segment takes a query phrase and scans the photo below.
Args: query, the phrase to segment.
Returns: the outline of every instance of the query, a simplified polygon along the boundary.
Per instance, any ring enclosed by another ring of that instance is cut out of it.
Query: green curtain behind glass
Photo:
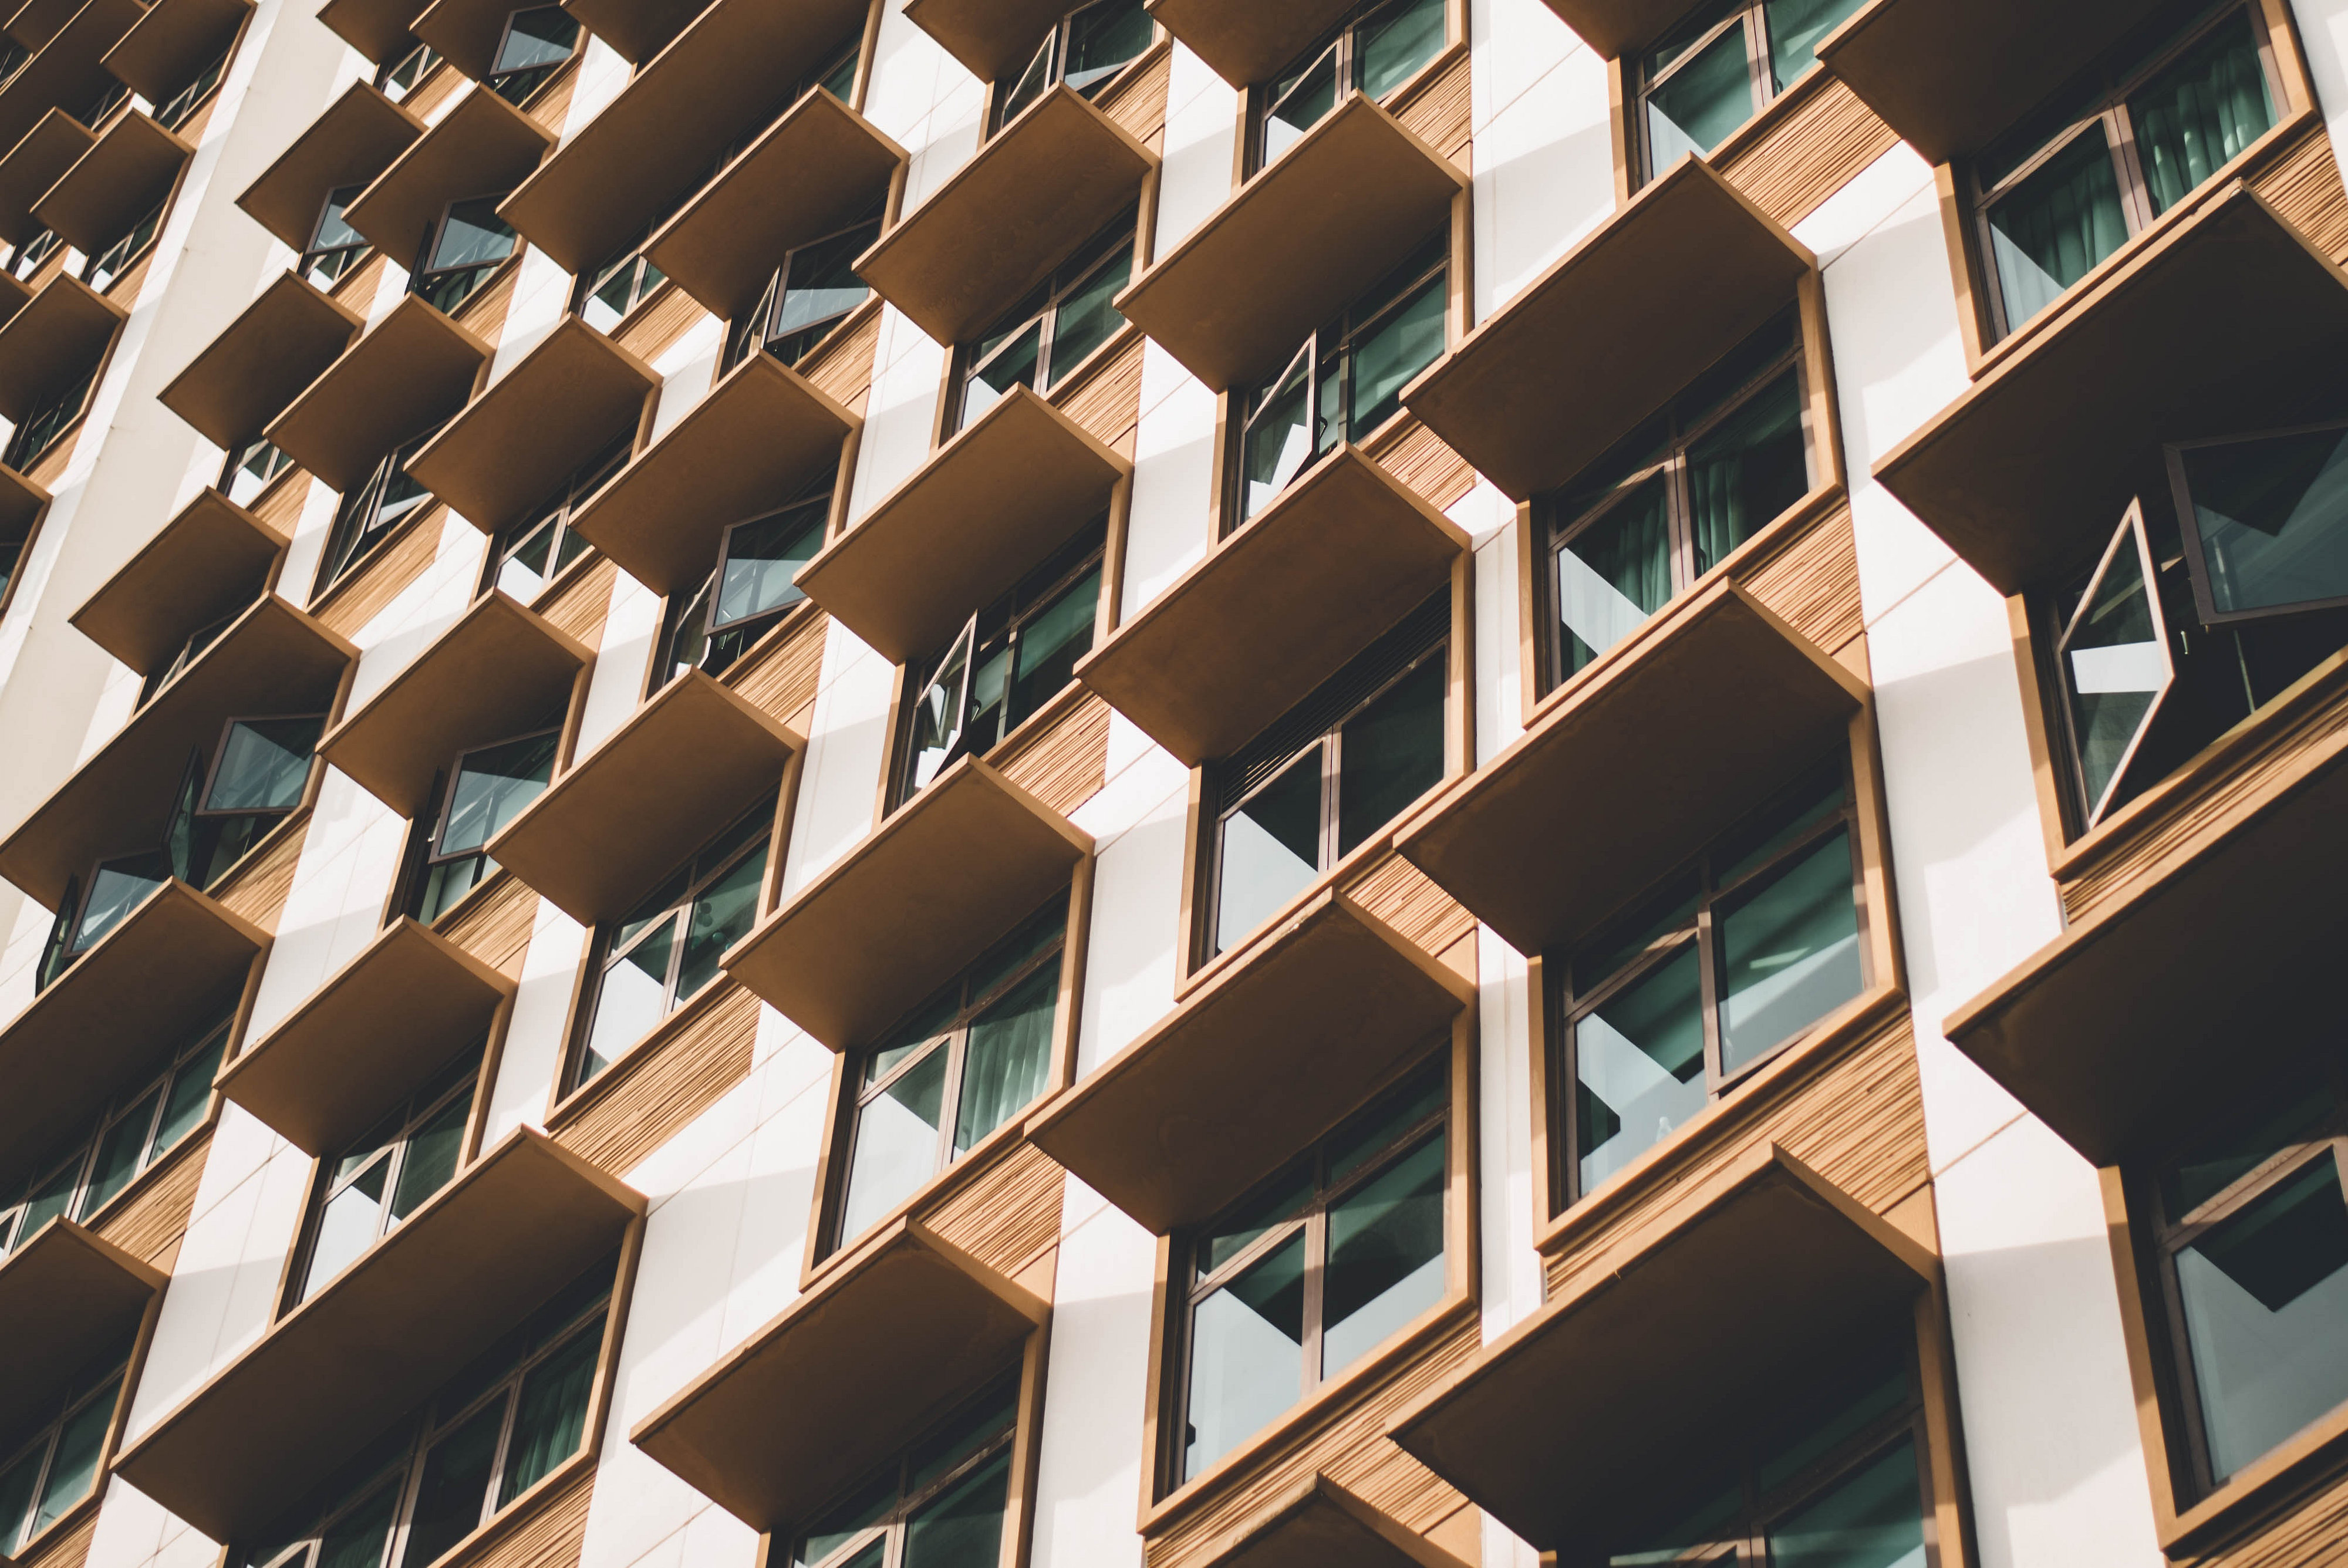
[[[2273,125],[2273,114],[2249,18],[2240,12],[2208,40],[2139,92],[2130,103],[2138,155],[2155,211],[2164,211],[2194,190]]]

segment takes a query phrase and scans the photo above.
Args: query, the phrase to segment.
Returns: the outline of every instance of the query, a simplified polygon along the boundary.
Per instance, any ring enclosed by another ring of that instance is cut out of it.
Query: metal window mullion
[[[1295,1237],[1305,1223],[1306,1215],[1301,1214],[1269,1224],[1262,1235],[1189,1287],[1189,1305],[1193,1309]],[[1195,1242],[1190,1248],[1192,1272],[1196,1273],[1199,1247]]]
[[[1773,102],[1776,95],[1771,63],[1769,40],[1763,6],[1759,0],[1755,0],[1743,14],[1748,79],[1756,115]]]
[[[494,1397],[501,1398],[504,1407],[476,1528],[493,1518],[500,1507],[499,1497],[508,1458],[518,1425],[520,1384],[525,1374],[535,1363],[526,1357],[510,1378],[503,1393]],[[555,1342],[558,1346],[569,1342],[567,1335]]]
[[[1305,1339],[1300,1348],[1303,1360],[1302,1388],[1307,1398],[1323,1383],[1323,1313],[1325,1305],[1325,1279],[1328,1256],[1327,1202],[1325,1189],[1317,1194],[1304,1219],[1305,1253],[1301,1307]],[[1316,1186],[1324,1172],[1316,1172]]]
[[[950,1168],[954,1157],[953,1144],[962,1098],[963,1072],[966,1067],[969,1020],[967,1016],[958,1020],[942,1047],[946,1051],[945,1081],[941,1099],[936,1150],[932,1175]]]
[[[1727,1091],[1727,1078],[1723,1058],[1724,1042],[1719,1010],[1723,1001],[1719,973],[1721,959],[1714,913],[1717,892],[1714,884],[1713,871],[1708,855],[1700,867],[1698,897],[1694,919],[1708,1100],[1716,1099]]]

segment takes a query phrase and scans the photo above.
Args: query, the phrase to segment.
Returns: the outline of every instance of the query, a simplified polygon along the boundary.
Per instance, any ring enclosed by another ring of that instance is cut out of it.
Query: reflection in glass
[[[1189,1390],[1189,1431],[1185,1448],[1184,1476],[1193,1477],[1295,1403],[1303,1393],[1304,1238],[1301,1235],[1280,1246],[1200,1304],[1194,1313]]]
[[[1278,495],[1308,463],[1314,451],[1311,431],[1312,356],[1309,346],[1297,357],[1248,419],[1242,461],[1242,515],[1250,518]]]
[[[1706,154],[1756,111],[1743,25],[1732,26],[1647,94],[1646,117],[1651,169],[1660,174],[1685,153]]]
[[[501,1507],[542,1478],[579,1447],[602,1346],[598,1335],[585,1334],[578,1336],[528,1374],[522,1382],[498,1503]]]
[[[1426,283],[1386,319],[1359,339],[1353,350],[1352,410],[1348,424],[1349,438],[1360,441],[1399,409],[1401,392],[1412,378],[1440,356],[1445,346],[1447,296],[1442,278]]]
[[[1802,422],[1803,397],[1797,377],[1788,373],[1758,393],[1687,449],[1687,469],[1695,573],[1701,574],[1720,564],[1739,545],[1803,497],[1809,484]]]
[[[1217,950],[1227,947],[1246,935],[1312,882],[1319,870],[1323,781],[1323,748],[1313,746],[1248,802],[1225,819],[1220,849],[1217,925]]]
[[[1441,781],[1445,764],[1444,717],[1449,668],[1442,658],[1427,658],[1345,722],[1340,732],[1339,749],[1342,764],[1338,783],[1338,854],[1342,857],[1375,834],[1416,799]]]
[[[2155,214],[2168,211],[2271,129],[2275,118],[2248,10],[2239,7],[2204,40],[2129,98],[2135,148]]]
[[[1660,1141],[1708,1102],[1698,949],[1692,942],[1673,956],[1616,993],[1574,1025],[1580,1188],[1584,1196],[1602,1186],[1642,1151]]]
[[[2139,519],[2133,515],[2116,536],[2101,569],[2065,633],[2058,650],[2078,766],[2092,822],[2101,815],[2173,675],[2168,648],[2151,581]]]
[[[1722,1072],[1731,1075],[1859,993],[1862,981],[1849,834],[1846,829],[1826,839],[1719,919],[1723,997],[1720,1010]]]
[[[1921,1496],[1914,1449],[1904,1442],[1773,1528],[1767,1536],[1771,1568],[1923,1568],[1926,1562]]]
[[[586,1047],[590,1076],[600,1071],[664,1016],[674,927],[665,925],[604,971],[597,995],[594,1020]]]
[[[903,1568],[993,1568],[1002,1557],[1004,1524],[1007,1505],[1010,1457],[1007,1451],[979,1469],[907,1522]]]
[[[314,718],[239,721],[230,727],[203,809],[207,811],[283,811],[298,806],[321,725]]]
[[[1988,227],[2009,332],[2033,318],[2127,239],[2127,229],[2114,167],[2101,128],[2091,126],[1988,211]]]
[[[442,853],[479,850],[544,789],[549,780],[559,733],[551,732],[469,752],[459,763],[438,848]]]
[[[937,1165],[937,1142],[950,1054],[942,1050],[930,1053],[903,1073],[878,1097],[865,1103],[860,1113],[840,1232],[844,1239],[858,1236],[926,1181]]]
[[[402,1557],[403,1568],[425,1568],[467,1535],[481,1522],[483,1500],[492,1474],[502,1420],[502,1405],[490,1404],[440,1440],[428,1452],[407,1525],[407,1541]]]
[[[1863,0],[1766,0],[1763,12],[1769,38],[1772,75],[1776,90],[1782,92],[1816,65],[1816,44],[1859,7]]]
[[[1628,492],[1611,510],[1578,531],[1556,552],[1559,614],[1565,631],[1566,675],[1580,670],[1628,636],[1671,599],[1673,586],[1666,479],[1660,476]]]
[[[971,1024],[955,1135],[955,1151],[966,1151],[1041,1093],[1048,1072],[1050,1044],[1059,987],[1059,974],[1056,966],[1039,970]]]
[[[1354,1363],[1441,1298],[1445,1285],[1444,1241],[1445,1142],[1436,1139],[1331,1206],[1328,1218],[1328,1259],[1323,1284],[1322,1375],[1330,1377]]]
[[[2251,614],[2348,598],[2348,431],[2336,428],[2298,434],[2188,448],[2180,455],[2210,608],[2218,617]]]

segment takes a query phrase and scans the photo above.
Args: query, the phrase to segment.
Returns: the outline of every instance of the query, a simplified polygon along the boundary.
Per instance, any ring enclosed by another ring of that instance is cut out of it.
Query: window
[[[128,232],[85,263],[81,277],[91,288],[103,292],[120,277],[133,261],[145,253],[162,221],[169,198],[165,198],[137,221]]]
[[[219,487],[229,499],[239,505],[248,505],[282,475],[295,467],[291,457],[264,438],[259,438],[226,454]]]
[[[777,624],[783,614],[806,597],[794,581],[797,573],[820,550],[827,531],[832,498],[828,491],[731,526],[722,538],[718,566],[692,596],[672,596],[664,622],[657,684],[664,685],[695,667],[717,675],[728,668]]]
[[[71,376],[38,398],[14,429],[4,459],[7,466],[23,472],[36,466],[78,423],[106,355],[102,353],[77,376]]]
[[[311,1196],[301,1268],[295,1275],[287,1307],[311,1297],[450,1181],[461,1163],[481,1065],[482,1048],[478,1046],[462,1052],[348,1149],[319,1162],[318,1180]]]
[[[310,242],[296,263],[296,271],[305,279],[322,287],[329,287],[356,266],[371,251],[371,242],[348,224],[344,215],[349,204],[355,201],[366,186],[363,182],[336,188],[327,193]]]
[[[559,4],[516,9],[508,18],[485,85],[510,102],[521,104],[555,74],[575,51],[580,24]]]
[[[1616,1549],[1603,1560],[1612,1568],[1700,1563],[1722,1568],[1925,1568],[1942,1557],[1926,1540],[1925,1513],[1930,1492],[1925,1422],[1910,1348],[1888,1334],[1881,1345],[1849,1354],[1831,1377],[1811,1379],[1816,1394],[1768,1401],[1742,1442],[1726,1434],[1735,1452],[1725,1476],[1713,1472],[1710,1497],[1668,1526],[1643,1533],[1631,1550]]]
[[[1596,1192],[1634,1160],[1862,990],[1869,965],[1862,944],[1855,812],[1844,769],[1838,763],[1791,789],[1669,882],[1650,903],[1554,966],[1558,1103],[1551,1108],[1560,1208]]]
[[[1066,945],[1066,896],[1059,895],[918,1008],[877,1047],[852,1057],[841,1188],[831,1241],[834,1250],[850,1243],[1036,1099],[1049,1081]]]
[[[427,45],[417,40],[403,53],[384,65],[377,73],[375,86],[395,102],[404,101],[416,87],[441,63],[441,57]]]
[[[1056,24],[996,107],[993,129],[999,129],[1060,81],[1088,98],[1097,95],[1130,62],[1150,47],[1156,28],[1141,0],[1100,0],[1071,12]]]
[[[190,119],[218,86],[233,51],[233,43],[208,63],[196,77],[176,92],[155,110],[153,118],[166,129],[177,131]]]
[[[665,276],[641,250],[641,238],[637,247],[592,273],[582,273],[579,280],[573,310],[592,326],[607,334],[615,329],[665,281]]]
[[[62,242],[53,231],[44,229],[25,242],[11,253],[9,267],[10,274],[21,281],[29,281],[48,259],[59,250]]]
[[[974,615],[940,655],[909,668],[891,810],[925,788],[959,756],[983,755],[1068,685],[1076,664],[1093,646],[1099,603],[1106,519],[1086,527],[1003,598]]]
[[[1552,600],[1548,639],[1549,683],[1560,683],[1622,640],[1809,491],[1813,480],[1798,319],[1790,310],[1736,348],[1565,490],[1542,500],[1551,567],[1542,586]]]
[[[2144,1292],[2165,1324],[2184,1406],[2194,1491],[2212,1490],[2316,1421],[2348,1404],[2348,1199],[2343,1186],[2348,1121],[2336,1082],[2288,1084],[2249,1116],[2215,1129],[2133,1183],[2138,1202],[2151,1208],[2150,1243],[2159,1284]]]
[[[854,268],[855,262],[879,239],[882,220],[877,207],[850,227],[791,250],[754,305],[730,324],[724,365],[728,369],[761,347],[782,362],[795,366],[808,356],[871,293]]]
[[[1817,43],[1859,8],[1861,0],[1735,0],[1728,5],[1707,5],[1643,57],[1638,65],[1639,110],[1633,117],[1633,131],[1644,153],[1644,173],[1651,179],[1663,172],[1684,154],[1707,155],[1733,132],[1812,71]]]
[[[1350,18],[1292,67],[1251,93],[1251,170],[1262,168],[1300,139],[1356,88],[1375,100],[1384,101],[1441,53],[1447,42],[1447,0],[1380,0],[1359,7]]]
[[[1262,511],[1302,471],[1345,440],[1362,441],[1399,411],[1404,387],[1444,353],[1447,331],[1447,238],[1439,236],[1301,346],[1280,374],[1240,400],[1244,412],[1235,515],[1240,522]]]
[[[251,607],[248,603],[191,630],[169,660],[159,663],[145,675],[137,704],[142,707],[164,686],[191,665],[232,625]]]
[[[633,432],[614,440],[612,445],[575,470],[535,510],[502,531],[490,558],[488,583],[529,604],[564,570],[590,548],[586,541],[573,531],[571,521],[586,501],[625,466],[633,452]]]
[[[390,537],[398,525],[433,502],[430,491],[407,473],[406,464],[438,433],[437,428],[413,438],[384,458],[366,480],[342,497],[324,552],[315,592],[322,593],[340,580]]]
[[[13,38],[0,37],[0,86],[4,86],[14,77],[31,57],[33,51],[26,46]]]
[[[67,1217],[88,1223],[139,1176],[203,1123],[231,1023],[224,1017],[172,1053],[160,1073],[114,1099],[67,1146],[42,1158],[0,1212],[0,1258],[29,1243],[53,1218]],[[0,1530],[5,1530],[9,1515],[0,1507]]]
[[[485,852],[486,843],[548,787],[561,731],[559,727],[463,753],[436,791],[436,810],[420,841],[421,858],[411,881],[410,912],[420,921],[430,924],[497,871],[497,863]]]
[[[21,521],[0,525],[0,607],[8,603],[10,590],[25,565],[41,515],[36,511],[33,516]]]
[[[251,1568],[425,1568],[513,1503],[585,1445],[616,1273],[616,1257],[592,1267],[429,1398],[417,1415],[395,1426],[289,1517],[262,1532],[263,1544],[234,1560]]]
[[[1353,1118],[1265,1188],[1187,1241],[1176,1287],[1181,1339],[1179,1443],[1171,1444],[1169,1487],[1194,1478],[1441,1301],[1447,1289],[1447,1056]]]
[[[1354,850],[1372,839],[1445,776],[1451,605],[1447,591],[1433,596],[1248,747],[1208,769],[1209,810],[1215,813],[1205,927],[1207,957],[1238,944]]]
[[[103,130],[107,120],[129,101],[130,92],[128,85],[109,76],[98,85],[91,96],[77,111],[66,105],[67,111],[83,125],[94,130]]]
[[[2198,188],[2275,124],[2278,89],[2261,17],[2255,5],[2233,5],[2181,37],[2168,20],[2129,41],[2054,102],[1975,160],[1970,183],[1979,246],[1992,283],[1993,334],[2002,337],[2034,318],[2135,233]]]
[[[228,721],[212,756],[192,754],[160,847],[100,861],[87,879],[69,882],[42,959],[37,984],[44,987],[142,904],[155,890],[174,877],[204,890],[216,885],[255,844],[302,802],[324,715],[297,717],[240,718]]]
[[[669,1013],[704,990],[719,975],[719,959],[756,924],[777,802],[770,799],[734,823],[624,918],[599,933],[592,993],[582,1010],[589,1018],[572,1088],[592,1080]]]
[[[796,1542],[790,1563],[798,1568],[990,1568],[1001,1559],[1009,1511],[1010,1473],[1017,1413],[1017,1386],[1007,1383],[978,1399],[886,1468]]]
[[[495,274],[514,252],[517,234],[496,211],[502,194],[472,198],[450,203],[427,241],[410,284],[411,291],[444,312],[454,314]]]
[[[956,429],[973,423],[1015,386],[1045,394],[1062,382],[1125,324],[1112,303],[1130,280],[1136,233],[1130,215],[1103,231],[966,351]]]
[[[100,1357],[69,1384],[61,1403],[41,1412],[46,1423],[0,1465],[0,1555],[14,1556],[94,1491],[100,1474],[129,1362],[129,1346]]]

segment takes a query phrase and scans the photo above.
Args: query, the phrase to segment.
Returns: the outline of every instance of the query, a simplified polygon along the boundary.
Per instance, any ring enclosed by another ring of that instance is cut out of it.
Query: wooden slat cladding
[[[623,1175],[684,1128],[750,1072],[760,1008],[756,996],[731,980],[720,980],[712,995],[696,1001],[606,1070],[604,1076],[558,1113],[549,1129],[562,1146],[612,1172]]]
[[[525,1513],[494,1530],[475,1548],[450,1559],[445,1568],[570,1568],[581,1561],[596,1472],[592,1466],[534,1501]]]
[[[1471,937],[1477,929],[1474,917],[1408,861],[1390,851],[1364,869],[1344,890],[1368,912],[1429,953],[1450,963],[1454,954],[1465,952],[1468,966],[1462,973],[1474,977],[1473,947],[1461,948],[1462,939]]]
[[[862,315],[823,343],[795,368],[808,382],[860,417],[864,412],[874,372],[880,316],[876,302],[868,301]]]
[[[292,885],[310,820],[310,812],[305,809],[269,835],[268,840],[239,863],[230,880],[211,890],[212,896],[225,908],[273,934]]]
[[[1045,725],[989,761],[1012,780],[1062,814],[1068,814],[1099,790],[1105,782],[1110,709],[1102,698],[1087,692],[1056,719]]]
[[[304,470],[294,468],[283,475],[258,496],[250,509],[257,517],[283,537],[290,539],[295,531],[308,497],[313,478]]]
[[[2348,261],[2348,191],[2344,191],[2331,138],[2323,126],[2317,123],[2248,182],[2251,190],[2270,203],[2276,211],[2335,262]]]
[[[103,1239],[167,1273],[170,1272],[189,1221],[213,1133],[209,1125],[189,1138],[134,1181],[131,1187],[100,1213],[95,1231]]]
[[[2348,655],[2336,655],[2284,697],[2171,776],[2058,879],[2067,916],[2072,922],[2132,894],[2149,882],[2199,852],[2251,812],[2317,768],[2333,763],[2348,751]]]
[[[1471,464],[1446,444],[1414,415],[1406,414],[1387,426],[1364,446],[1365,453],[1440,511],[1447,511],[1474,489],[1478,478]]]
[[[1385,1437],[1386,1428],[1406,1406],[1471,1360],[1480,1346],[1480,1325],[1475,1309],[1463,1305],[1445,1331],[1416,1354],[1398,1358],[1398,1364],[1272,1446],[1198,1503],[1148,1532],[1144,1544],[1148,1568],[1194,1568],[1223,1535],[1248,1522],[1285,1492],[1321,1471],[1408,1527],[1424,1534],[1457,1513],[1464,1499]]]
[[[1852,520],[1847,502],[1820,516],[1763,559],[1735,573],[1739,583],[1825,652],[1835,653],[1862,633],[1863,624]]]
[[[1910,1015],[1902,998],[1890,996],[1870,1013],[1877,1022],[1818,1062],[1806,1063],[1786,1078],[1734,1094],[1712,1111],[1719,1122],[1707,1125],[1679,1158],[1632,1179],[1636,1191],[1602,1194],[1590,1201],[1606,1210],[1596,1223],[1570,1230],[1544,1259],[1548,1295],[1554,1298],[1585,1271],[1619,1264],[1613,1249],[1667,1209],[1676,1198],[1755,1149],[1776,1143],[1879,1213],[1887,1212],[1930,1179],[1920,1081]]]
[[[535,607],[551,624],[576,640],[592,652],[599,648],[617,573],[615,563],[599,554],[587,561],[566,581]]]
[[[436,111],[453,98],[469,79],[444,60],[434,66],[403,100],[403,107],[428,123],[433,120]]]
[[[1461,47],[1447,64],[1434,68],[1392,105],[1395,119],[1463,170],[1470,168],[1471,106],[1470,54]]]
[[[1058,1241],[1064,1203],[1066,1172],[1036,1146],[1022,1142],[973,1179],[957,1185],[922,1218],[939,1235],[1005,1274],[1014,1276]]]
[[[70,463],[80,437],[87,427],[86,418],[77,420],[66,433],[59,436],[37,462],[26,472],[26,477],[36,486],[54,492]]]
[[[88,1560],[101,1509],[96,1507],[86,1508],[79,1519],[64,1529],[52,1532],[10,1561],[17,1568],[82,1568]]]
[[[1171,46],[1162,44],[1135,68],[1117,80],[1095,101],[1105,115],[1149,148],[1162,153],[1170,78]]]
[[[498,345],[514,296],[520,263],[517,259],[507,263],[493,280],[462,303],[452,318],[488,344]]]
[[[387,259],[378,251],[370,251],[358,265],[337,279],[327,291],[332,297],[364,318],[371,315],[371,306],[380,289],[388,267]]]
[[[105,297],[127,308],[135,304],[160,247],[151,242],[141,256],[130,268],[116,276],[102,292]]]
[[[634,312],[612,338],[615,343],[650,363],[694,325],[705,314],[701,304],[672,283],[657,290],[653,297]]]
[[[1725,178],[1780,224],[1791,227],[1897,144],[1900,139],[1841,80],[1819,72],[1819,78],[1797,89],[1802,98],[1757,135],[1737,146],[1716,165]]]
[[[829,616],[817,610],[789,622],[780,635],[763,639],[747,658],[726,673],[724,683],[769,715],[788,721],[817,696],[828,632]]]
[[[570,106],[575,91],[581,61],[586,52],[582,46],[525,107],[523,111],[540,126],[558,138],[562,135]],[[475,90],[490,90],[484,86]]]
[[[1083,429],[1129,459],[1136,449],[1145,345],[1145,338],[1137,332],[1088,365],[1080,379],[1056,391],[1052,401]]]
[[[454,916],[436,928],[451,942],[507,975],[519,979],[534,927],[540,895],[509,872],[501,870],[474,896],[469,897]]]
[[[424,573],[436,558],[448,509],[437,503],[398,526],[393,536],[310,606],[311,614],[329,629],[346,638],[352,638]]]
[[[2348,1475],[2287,1507],[2273,1511],[2263,1523],[2240,1532],[2224,1545],[2203,1552],[2188,1553],[2171,1549],[2166,1560],[2178,1568],[2329,1568],[2348,1563]]]

